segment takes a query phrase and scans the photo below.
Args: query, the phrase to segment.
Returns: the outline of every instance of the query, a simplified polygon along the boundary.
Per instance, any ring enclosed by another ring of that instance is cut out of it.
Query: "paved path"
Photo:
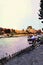
[[[32,51],[28,52],[24,54],[22,54],[18,56],[13,59],[12,59],[8,62],[6,62],[8,63],[4,65],[43,65],[43,45],[40,45],[40,46],[36,48]]]

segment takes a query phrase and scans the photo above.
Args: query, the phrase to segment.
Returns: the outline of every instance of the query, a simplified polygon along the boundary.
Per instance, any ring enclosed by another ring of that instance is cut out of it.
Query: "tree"
[[[38,29],[36,33],[38,34],[42,33],[41,32],[40,28],[39,31]]]
[[[13,33],[16,33],[15,29],[11,29],[12,34]]]
[[[38,11],[41,13],[39,15],[39,19],[43,19],[43,0],[41,0],[40,2],[40,6],[42,8]]]
[[[32,26],[28,26],[27,29],[32,29]]]
[[[10,29],[5,29],[4,32],[7,33],[11,33]]]
[[[0,27],[0,31],[3,31],[3,28]]]
[[[25,31],[29,34],[31,34],[31,32],[27,30]]]
[[[43,28],[42,29],[43,31]]]
[[[33,29],[32,26],[28,26],[26,30],[27,33],[31,34],[32,32],[29,31]]]
[[[40,14],[39,15],[39,19],[42,20],[43,18],[43,0],[41,0],[40,3],[40,5],[41,9],[39,10]],[[40,22],[43,23],[43,21]],[[43,28],[42,29],[43,31]]]
[[[3,33],[3,28],[0,27],[0,35],[4,34]]]
[[[21,30],[24,31],[24,29]]]

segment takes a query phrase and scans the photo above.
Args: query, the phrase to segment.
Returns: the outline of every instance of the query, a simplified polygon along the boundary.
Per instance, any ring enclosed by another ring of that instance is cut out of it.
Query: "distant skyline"
[[[41,21],[38,19],[40,17],[38,15],[40,7],[40,0],[0,0],[0,27],[8,28],[19,29],[25,29],[29,26],[31,25],[33,28],[37,29],[41,29],[42,27]]]

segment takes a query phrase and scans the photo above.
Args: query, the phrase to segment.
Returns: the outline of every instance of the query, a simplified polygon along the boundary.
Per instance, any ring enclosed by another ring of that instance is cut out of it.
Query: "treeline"
[[[8,34],[15,33],[16,33],[14,29],[10,29],[2,28],[0,26],[0,35],[10,33]]]
[[[32,26],[28,26],[26,30],[23,29],[21,30],[9,29],[0,27],[0,35],[7,34],[8,37],[10,33],[10,35],[19,34],[38,34],[36,33],[40,34],[42,32],[39,28],[39,30],[34,30],[36,29],[32,28]]]

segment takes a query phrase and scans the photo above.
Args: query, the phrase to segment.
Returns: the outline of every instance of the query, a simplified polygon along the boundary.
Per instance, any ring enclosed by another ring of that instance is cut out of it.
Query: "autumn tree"
[[[32,29],[32,26],[28,26],[26,30],[27,33],[31,34],[30,29]]]
[[[27,29],[32,29],[32,26],[28,26]]]

